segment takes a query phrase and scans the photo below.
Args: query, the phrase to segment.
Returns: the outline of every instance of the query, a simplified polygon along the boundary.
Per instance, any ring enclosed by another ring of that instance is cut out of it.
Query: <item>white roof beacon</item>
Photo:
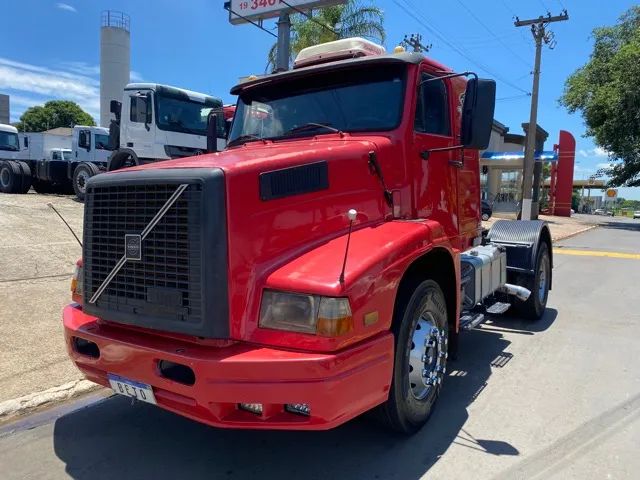
[[[358,37],[353,37],[334,41],[316,45],[302,49],[298,54],[294,62],[294,68],[299,68],[307,66],[358,57],[385,54],[386,51],[384,47],[368,40]]]

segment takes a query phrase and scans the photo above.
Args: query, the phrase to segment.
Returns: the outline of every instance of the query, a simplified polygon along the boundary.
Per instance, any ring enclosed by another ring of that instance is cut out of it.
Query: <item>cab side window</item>
[[[418,91],[416,113],[414,127],[417,132],[446,136],[450,136],[450,123],[449,104],[446,85],[443,80],[438,80],[434,77],[426,74],[422,74],[421,79],[421,84]]]
[[[145,123],[147,112],[147,101],[146,97],[132,96],[130,104],[130,122]]]

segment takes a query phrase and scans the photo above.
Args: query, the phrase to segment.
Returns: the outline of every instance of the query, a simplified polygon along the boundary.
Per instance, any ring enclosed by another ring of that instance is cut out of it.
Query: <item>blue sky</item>
[[[228,92],[241,76],[265,72],[266,54],[275,38],[250,25],[231,26],[221,0],[154,0],[67,0],[60,2],[45,0],[5,0],[2,7],[3,19],[0,37],[0,93],[11,94],[12,121],[27,108],[53,98],[68,98],[76,101],[97,119],[99,111],[99,35],[100,11],[107,9],[126,11],[131,17],[131,63],[133,79],[170,84],[219,96],[226,102],[235,101]],[[528,121],[531,74],[534,51],[530,30],[514,27],[512,17],[531,18],[550,11],[556,15],[564,6],[568,9],[571,20],[551,25],[558,46],[543,51],[538,123],[550,133],[546,148],[551,150],[561,128],[573,132],[577,142],[575,178],[585,178],[607,162],[606,152],[596,147],[590,139],[583,137],[584,127],[579,115],[570,115],[557,104],[566,77],[588,60],[592,45],[590,34],[595,26],[614,24],[621,14],[635,3],[630,0],[487,0],[451,0],[444,2],[421,0],[379,0],[373,2],[385,11],[386,47],[391,50],[408,33],[423,33],[423,42],[434,44],[429,55],[457,70],[472,70],[498,81],[496,119],[508,126],[513,133],[521,133],[520,123]],[[640,199],[640,188],[621,190],[622,197]],[[275,28],[275,22],[264,22],[267,29]]]

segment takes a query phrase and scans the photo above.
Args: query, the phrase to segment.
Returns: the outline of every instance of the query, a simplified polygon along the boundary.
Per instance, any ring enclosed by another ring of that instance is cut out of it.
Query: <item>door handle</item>
[[[464,162],[459,160],[451,160],[447,163],[450,163],[448,164],[457,168],[461,168],[464,166]]]
[[[134,146],[133,142],[127,142],[127,147],[132,147]]]

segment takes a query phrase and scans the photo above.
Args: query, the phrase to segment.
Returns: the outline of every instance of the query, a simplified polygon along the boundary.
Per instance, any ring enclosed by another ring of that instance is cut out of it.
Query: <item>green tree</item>
[[[28,108],[21,116],[19,121],[14,125],[21,131],[39,132],[58,127],[72,127],[76,125],[84,125],[91,126],[95,125],[93,118],[83,110],[75,102],[62,100],[47,101],[43,106],[36,106]]]
[[[609,176],[608,186],[640,186],[640,94],[637,81],[640,76],[640,7],[635,6],[621,16],[618,23],[614,26],[597,28],[593,30],[594,47],[589,61],[575,72],[566,80],[564,92],[559,102],[572,113],[577,111],[581,113],[586,125],[586,136],[592,136],[598,145],[610,152],[610,159],[614,160],[613,167],[602,169],[601,173]]]
[[[291,15],[291,43],[290,62],[295,58],[299,51],[307,47],[344,38],[355,37],[362,37],[378,43],[383,43],[386,37],[383,24],[384,14],[382,9],[373,5],[352,0],[348,0],[346,4],[331,6],[311,11],[308,16],[300,13]],[[269,51],[267,69],[273,69],[276,65],[276,47],[275,43]]]

